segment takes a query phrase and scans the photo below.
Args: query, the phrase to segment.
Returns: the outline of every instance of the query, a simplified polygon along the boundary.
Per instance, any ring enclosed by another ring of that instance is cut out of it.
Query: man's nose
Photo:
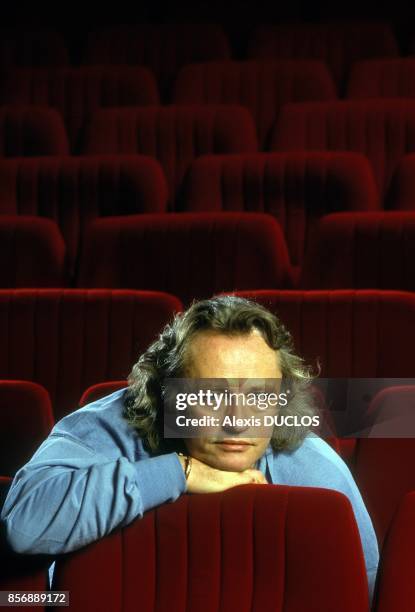
[[[244,404],[244,402],[240,400],[235,401],[225,408],[222,419],[222,429],[227,432],[238,434],[245,432],[250,428],[248,417],[249,417],[248,412],[249,412]]]

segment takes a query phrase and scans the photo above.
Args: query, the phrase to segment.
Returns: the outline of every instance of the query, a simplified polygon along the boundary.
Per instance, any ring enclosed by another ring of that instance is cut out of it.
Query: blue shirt
[[[146,511],[161,504],[176,500],[186,489],[186,482],[181,464],[175,452],[152,458],[144,448],[142,441],[123,416],[125,390],[121,389],[74,412],[59,421],[28,463],[17,472],[3,507],[1,518],[5,523],[10,544],[16,552],[56,555],[74,550],[105,536],[115,528],[127,525]],[[260,459],[257,466],[272,484],[331,488],[346,495],[351,502],[359,530],[366,563],[370,594],[373,590],[379,558],[376,535],[359,491],[347,466],[332,448],[317,436],[309,435],[298,449],[292,452],[274,452],[270,446]]]

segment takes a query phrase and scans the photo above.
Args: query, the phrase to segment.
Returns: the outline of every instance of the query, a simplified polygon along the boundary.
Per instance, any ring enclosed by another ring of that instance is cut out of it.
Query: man
[[[280,379],[290,386],[291,397],[284,413],[300,416],[312,414],[309,398],[303,383],[312,379],[310,371],[293,351],[290,335],[277,318],[258,304],[233,296],[224,296],[196,303],[174,319],[134,365],[127,390],[118,391],[71,414],[60,421],[32,458],[16,475],[2,511],[10,544],[17,552],[55,554],[72,551],[108,534],[115,528],[126,525],[152,508],[176,499],[185,492],[201,494],[225,490],[246,483],[267,483],[330,488],[344,493],[351,501],[360,533],[366,562],[370,590],[373,590],[378,560],[377,541],[371,522],[357,487],[347,467],[336,453],[322,440],[304,427],[275,427],[267,437],[243,437],[244,429],[220,435],[167,440],[163,435],[164,420],[163,403],[166,381],[170,379]]]

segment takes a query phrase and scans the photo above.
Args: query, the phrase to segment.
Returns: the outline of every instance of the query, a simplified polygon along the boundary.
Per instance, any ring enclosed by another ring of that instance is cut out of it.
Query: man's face
[[[269,347],[259,332],[255,330],[248,335],[229,336],[215,332],[200,332],[192,341],[188,349],[187,358],[188,367],[186,374],[189,378],[259,379],[264,378],[281,378],[281,373],[278,353]],[[186,439],[184,441],[190,455],[215,468],[230,471],[241,471],[254,466],[255,462],[262,456],[269,443],[271,434],[265,438],[243,437],[243,432],[238,432],[238,436],[231,433],[222,435],[221,439],[205,437]]]

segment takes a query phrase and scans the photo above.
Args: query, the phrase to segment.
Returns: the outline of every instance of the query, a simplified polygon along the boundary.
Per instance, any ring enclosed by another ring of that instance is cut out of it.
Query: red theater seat
[[[403,156],[415,150],[415,100],[353,100],[330,102],[301,103],[286,105],[280,114],[279,119],[275,126],[271,146],[272,150],[292,151],[305,150],[328,150],[332,151],[345,150],[359,152],[365,154],[371,162],[381,195],[385,193],[397,165]]]
[[[2,29],[0,32],[0,68],[17,67],[52,66],[65,66],[69,64],[68,52],[62,35],[56,31],[43,29],[36,29],[21,28],[17,29]]]
[[[67,247],[68,257],[71,269],[75,260],[85,225],[96,216],[105,216],[151,212],[164,212],[167,207],[167,185],[161,168],[155,160],[149,157],[136,155],[131,156],[18,158],[20,159],[0,160],[0,215],[33,215],[50,218],[58,224]]]
[[[361,491],[364,496],[380,540],[383,539],[401,499],[406,493],[415,490],[415,475],[413,467],[415,463],[415,386],[396,386],[381,390],[371,402],[368,415],[373,424],[367,438],[358,438],[355,453],[355,474]]]
[[[6,381],[0,380],[0,474],[13,476],[17,470],[28,461],[38,447],[48,435],[54,423],[52,409],[49,396],[46,390],[38,384],[24,381]]]
[[[392,178],[389,189],[385,198],[385,207],[389,209],[415,211],[415,154],[403,157],[396,170]]]
[[[281,225],[294,267],[300,265],[310,232],[319,217],[330,212],[345,210],[376,210],[379,206],[377,191],[370,165],[364,156],[351,153],[306,153],[283,153],[207,156],[197,159],[191,166],[185,182],[182,207],[188,211],[235,211],[266,212],[277,218]]]
[[[90,385],[106,380],[126,378],[138,357],[156,337],[165,325],[182,306],[174,296],[150,292],[79,290],[17,290],[13,291],[0,291],[0,336],[3,340],[0,344],[0,379],[21,379],[38,382],[48,390],[53,404],[56,420],[76,408],[81,394]]]
[[[172,201],[191,162],[198,156],[211,153],[215,154],[226,153],[251,153],[257,150],[255,127],[249,112],[244,108],[236,106],[170,106],[135,109],[125,109],[103,110],[96,112],[92,120],[85,149],[87,154],[135,154],[139,153],[155,157],[161,164],[165,172],[170,190]]]
[[[415,544],[414,517],[415,511],[415,491],[405,496],[400,505],[388,534],[382,553],[379,573],[375,611],[380,612],[412,612],[415,607],[415,566],[413,559]]]
[[[64,287],[66,282],[65,259],[65,245],[57,225],[49,219],[26,216],[6,216],[0,216],[0,288],[37,287]]]
[[[395,59],[370,60],[357,62],[352,68],[348,85],[347,98],[391,98],[396,97],[411,98],[415,97],[415,58],[399,58]]]
[[[98,383],[89,387],[83,393],[79,402],[79,406],[82,407],[88,404],[104,397],[114,392],[127,386],[127,380],[121,380],[119,381],[109,381],[101,383]]]
[[[0,107],[0,157],[34,156],[39,155],[66,155],[69,151],[69,145],[63,121],[58,112],[53,109],[44,109],[33,107]]]
[[[281,486],[250,486],[233,488],[220,494],[183,496],[173,504],[165,504],[123,529],[57,562],[54,589],[71,591],[71,611],[104,609],[108,612],[134,612],[138,604],[143,611],[164,610],[198,612],[217,612],[221,610],[295,611],[316,610],[320,612],[368,612],[367,582],[359,535],[350,503],[344,496],[334,491]],[[147,554],[137,555],[137,550],[145,550]]]
[[[88,287],[137,288],[165,291],[177,295],[186,305],[194,299],[211,297],[214,293],[239,289],[284,287],[289,286],[291,272],[286,245],[278,222],[269,215],[250,213],[241,214],[235,213],[172,213],[168,215],[144,215],[126,218],[97,219],[89,225],[81,265],[79,286]]]
[[[189,63],[202,61],[228,59],[230,55],[229,44],[221,27],[214,24],[202,23],[194,24],[170,24],[154,25],[144,24],[129,26],[118,26],[99,30],[90,34],[88,41],[85,60],[86,64],[114,64],[145,65],[153,71],[157,78],[164,98],[168,94],[171,85],[180,68]]]
[[[226,61],[189,65],[182,69],[175,84],[174,97],[175,104],[239,104],[248,108],[255,119],[259,141],[262,148],[267,146],[271,128],[283,104],[290,102],[321,100],[330,100],[336,97],[335,87],[325,64],[316,61],[234,62]]]
[[[274,58],[299,59],[319,59],[327,63],[340,90],[343,91],[351,64],[360,59],[375,57],[395,57],[399,55],[398,46],[389,24],[385,23],[344,22],[330,23],[318,24],[303,23],[293,24],[265,25],[258,27],[253,34],[248,53],[250,57],[258,59]]]
[[[54,108],[60,113],[64,120],[72,150],[76,152],[82,148],[85,128],[92,114],[97,108],[150,105],[158,104],[159,100],[155,78],[149,70],[141,66],[131,67],[94,67],[76,68],[47,68],[11,70],[5,80],[3,102],[10,105],[21,104]]]
[[[394,289],[415,291],[415,277],[413,273],[413,262],[415,258],[415,214],[410,212],[377,212],[369,215],[365,213],[338,213],[321,218],[310,240],[310,247],[305,257],[301,284],[305,288],[328,289],[348,288],[365,289]]]
[[[392,291],[256,291],[254,292],[238,292],[239,295],[255,299],[278,315],[293,335],[296,352],[305,358],[306,363],[315,365],[317,359],[321,367],[321,377],[348,378],[414,377],[413,347],[415,346],[415,294]]]

